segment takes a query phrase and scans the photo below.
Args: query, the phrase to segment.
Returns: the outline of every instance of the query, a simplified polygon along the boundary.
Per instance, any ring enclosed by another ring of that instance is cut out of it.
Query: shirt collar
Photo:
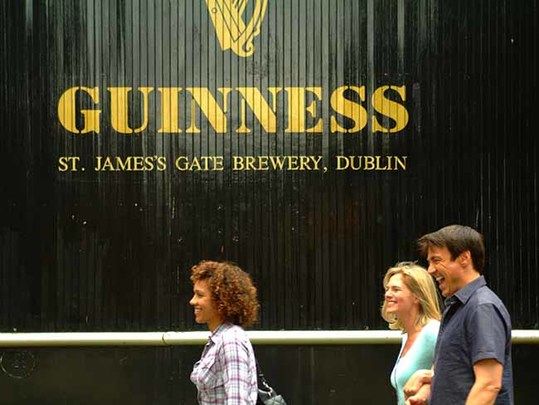
[[[463,304],[466,304],[472,295],[480,288],[486,285],[486,282],[484,276],[481,276],[469,283],[464,287],[457,291],[454,296],[450,297],[446,300],[446,304],[451,304],[455,303],[457,299]]]
[[[218,343],[222,338],[222,334],[226,331],[232,327],[232,324],[226,322],[221,324],[211,333],[211,334],[209,338],[214,344]]]

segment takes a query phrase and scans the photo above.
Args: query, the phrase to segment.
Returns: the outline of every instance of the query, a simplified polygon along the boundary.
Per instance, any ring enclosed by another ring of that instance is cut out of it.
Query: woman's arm
[[[249,405],[253,404],[250,395],[252,389],[251,384],[253,371],[256,376],[256,370],[250,370],[249,352],[247,348],[241,341],[236,340],[232,340],[223,344],[223,374],[224,387],[226,395],[225,405]]]

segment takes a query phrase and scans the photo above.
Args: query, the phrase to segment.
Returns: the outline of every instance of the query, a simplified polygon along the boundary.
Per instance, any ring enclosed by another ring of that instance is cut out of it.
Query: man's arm
[[[506,349],[510,339],[510,333],[511,327],[502,316],[500,311],[491,303],[485,303],[477,306],[464,323],[470,349],[471,359],[473,366],[475,381],[468,395],[466,405],[479,404],[483,405],[494,404],[497,396],[502,386],[503,367]]]
[[[498,394],[501,389],[502,382],[503,366],[496,359],[486,359],[476,362],[474,365],[475,382],[472,387],[469,393],[466,401],[466,405],[491,405],[495,403]]]

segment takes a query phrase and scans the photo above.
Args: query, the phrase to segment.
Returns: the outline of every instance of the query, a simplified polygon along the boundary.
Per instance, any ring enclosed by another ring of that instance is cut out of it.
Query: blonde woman
[[[381,310],[382,317],[388,322],[390,329],[401,330],[403,334],[402,345],[390,378],[397,395],[399,405],[405,405],[403,388],[407,381],[414,372],[420,369],[431,369],[433,361],[434,353],[441,317],[438,296],[433,279],[424,268],[412,262],[401,262],[388,269],[384,277],[383,284],[385,291],[384,301]]]

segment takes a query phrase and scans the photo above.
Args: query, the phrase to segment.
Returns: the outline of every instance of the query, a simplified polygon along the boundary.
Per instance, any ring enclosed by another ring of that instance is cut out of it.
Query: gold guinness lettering
[[[343,86],[336,89],[333,93],[330,100],[332,109],[344,117],[351,119],[354,123],[354,127],[347,129],[341,126],[335,116],[331,116],[331,132],[352,133],[358,132],[365,128],[368,122],[368,114],[365,108],[359,104],[345,98],[344,93],[347,90],[355,92],[361,101],[365,101],[365,86],[358,87],[354,86]]]
[[[75,110],[76,102],[76,95],[77,91],[86,93],[94,103],[99,104],[99,88],[77,87],[72,87],[63,93],[58,102],[58,114],[59,120],[63,127],[70,132],[83,134],[91,132],[99,133],[100,131],[99,120],[100,110],[91,110],[81,109],[80,112],[84,118],[85,127],[81,130],[77,130],[76,123],[77,115]]]
[[[128,94],[132,89],[128,87],[112,87],[107,89],[111,94],[111,100],[117,101],[111,104],[111,126],[119,133],[126,134],[135,133],[139,133],[145,130],[148,124],[148,96],[152,91],[154,89],[147,87],[141,87],[137,90],[143,94],[143,105],[142,109],[143,113],[143,121],[140,127],[136,129],[131,129],[128,120],[129,115],[128,106],[129,106],[128,99]]]
[[[92,88],[81,86],[67,89],[59,98],[57,111],[60,124],[68,131],[77,134],[100,133],[101,111],[109,111],[109,122],[114,131],[121,134],[137,134],[147,130],[152,119],[148,112],[156,110],[160,121],[157,132],[172,134],[182,133],[197,134],[201,132],[200,128],[202,115],[215,133],[222,134],[230,132],[241,134],[250,134],[249,119],[254,118],[266,133],[272,134],[282,130],[286,133],[323,133],[325,123],[320,114],[323,108],[325,90],[321,87],[270,87],[264,90],[255,87],[217,88],[217,98],[208,87],[159,87],[155,93],[153,87],[108,87],[106,92],[96,87]],[[329,95],[329,130],[333,133],[357,133],[366,128],[369,121],[368,111],[362,104],[368,99],[365,86],[339,86]],[[370,98],[370,102],[376,115],[371,116],[370,132],[397,133],[405,129],[409,120],[409,115],[404,103],[406,99],[406,86],[385,85],[376,88]],[[141,116],[136,123],[129,122],[133,107],[132,102],[141,105]],[[230,97],[236,97],[234,105],[240,105],[239,111],[229,111]],[[102,104],[101,94],[109,94],[107,109]],[[239,126],[233,129],[229,129],[229,122],[237,122]],[[286,117],[287,123],[279,123],[278,117]],[[84,108],[89,104],[93,104],[94,109]],[[82,128],[77,127],[77,121],[81,124]]]
[[[372,117],[374,132],[386,132],[393,133],[401,131],[405,127],[408,122],[409,118],[407,110],[400,104],[385,97],[385,92],[390,89],[395,90],[399,95],[403,101],[406,101],[405,87],[403,86],[398,87],[394,86],[381,86],[375,90],[372,100],[372,105],[376,111],[395,121],[395,126],[391,128],[387,128],[381,125],[375,116]]]

